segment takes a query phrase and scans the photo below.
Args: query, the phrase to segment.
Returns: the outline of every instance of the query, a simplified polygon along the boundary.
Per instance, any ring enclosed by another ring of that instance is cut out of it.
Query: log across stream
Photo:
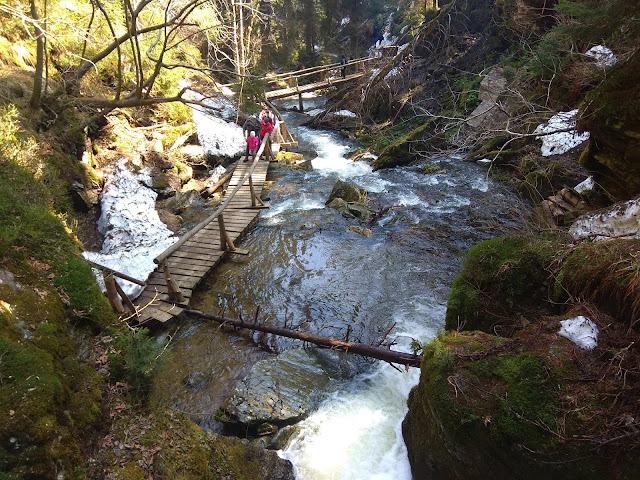
[[[351,341],[347,341],[298,331],[286,328],[253,322],[248,322],[241,319],[234,319],[216,315],[208,314],[195,310],[186,310],[186,314],[196,317],[217,322],[223,325],[244,329],[248,329],[300,340],[326,348],[352,353],[392,363],[400,364],[409,367],[419,367],[423,356],[404,352],[395,351],[379,346],[375,346]]]

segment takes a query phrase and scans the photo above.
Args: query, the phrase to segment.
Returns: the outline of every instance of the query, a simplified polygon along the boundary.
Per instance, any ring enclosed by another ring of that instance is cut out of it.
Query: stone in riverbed
[[[337,385],[336,379],[353,375],[358,368],[357,360],[341,357],[337,353],[315,348],[309,349],[294,348],[286,351],[274,358],[259,361],[252,368],[249,374],[237,385],[233,394],[220,408],[218,418],[226,424],[256,427],[260,424],[269,423],[279,427],[297,422],[306,417]]]
[[[337,198],[341,198],[346,202],[358,202],[361,200],[362,194],[361,190],[357,187],[341,180],[338,180],[334,186],[326,203],[327,207],[331,202],[331,201]]]

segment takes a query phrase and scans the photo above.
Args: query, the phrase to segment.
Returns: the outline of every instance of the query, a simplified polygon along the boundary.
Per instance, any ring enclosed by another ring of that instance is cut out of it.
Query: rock
[[[264,442],[260,442],[255,444],[247,440],[240,440],[244,444],[246,448],[244,455],[246,459],[256,460],[260,467],[259,478],[273,480],[295,480],[292,463],[287,460],[281,459],[275,451],[264,449]],[[239,458],[235,461],[242,461],[242,458]]]
[[[483,80],[480,87],[479,98],[481,102],[469,116],[460,132],[460,137],[466,137],[479,131],[496,130],[503,127],[508,119],[508,115],[498,106],[497,102],[499,98],[505,91],[507,82],[500,68],[493,68]]]
[[[150,144],[148,148],[149,153],[150,152],[159,153],[163,153],[164,151],[163,145],[161,140],[160,139],[156,139],[149,143]]]
[[[348,213],[350,217],[359,219],[363,221],[367,221],[371,216],[371,211],[365,206],[361,204],[347,204],[342,211],[343,216],[345,216],[345,213]]]
[[[276,357],[257,362],[246,377],[237,385],[233,394],[220,408],[219,420],[231,425],[238,425],[242,428],[255,427],[266,422],[281,427],[302,420],[336,387],[334,379],[339,378],[342,370],[328,364],[337,363],[335,359],[340,358],[347,363],[351,361],[343,357],[336,357],[335,352],[322,351],[316,348],[308,349],[295,348],[285,351]],[[327,362],[327,353],[333,357],[333,362]]]
[[[260,424],[257,429],[257,434],[260,436],[270,436],[275,435],[278,431],[279,430],[277,426],[271,423],[266,422],[261,424]]]
[[[271,440],[269,448],[276,450],[281,450],[287,447],[290,441],[293,436],[300,432],[300,427],[293,425],[289,425],[291,426],[286,426],[278,430],[278,431]]]
[[[476,161],[477,164],[484,167],[490,167],[493,162],[492,160],[487,158],[483,158]]]
[[[282,151],[278,153],[276,157],[279,162],[285,162],[289,164],[295,164],[304,160],[304,156],[299,153]]]
[[[341,198],[335,198],[326,204],[327,207],[336,209],[340,209],[346,206],[347,202]]]
[[[98,204],[98,194],[93,191],[86,191],[84,185],[79,182],[72,182],[69,188],[70,194],[74,205],[74,209],[80,212],[85,213],[89,212],[94,207]]]
[[[203,162],[207,159],[207,154],[203,147],[199,145],[186,145],[179,148],[179,152],[183,155],[188,162],[196,163]]]
[[[353,232],[358,233],[366,237],[368,237],[372,235],[372,230],[370,229],[355,225],[350,225],[347,229],[348,231],[352,231]]]
[[[199,193],[195,190],[191,190],[186,192],[176,194],[174,197],[166,201],[165,206],[166,209],[175,214],[179,214],[187,208],[195,203],[201,202],[201,198]]]
[[[327,206],[332,200],[336,198],[340,198],[347,202],[358,202],[361,200],[362,194],[359,188],[342,180],[338,180],[334,186],[326,203]]]

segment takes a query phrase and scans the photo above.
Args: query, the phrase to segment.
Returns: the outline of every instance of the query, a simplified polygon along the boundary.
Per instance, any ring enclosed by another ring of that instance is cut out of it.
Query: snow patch
[[[541,156],[548,156],[561,154],[565,153],[590,138],[589,132],[585,132],[580,134],[575,130],[576,122],[575,118],[579,110],[575,109],[568,112],[560,112],[549,119],[548,124],[539,124],[534,133],[542,134],[535,139],[542,139]]]
[[[595,184],[592,176],[589,176],[589,177],[574,187],[574,190],[579,193],[581,193],[588,190],[592,190],[595,188]]]
[[[583,316],[579,316],[577,317],[561,321],[561,327],[557,334],[568,339],[583,349],[590,350],[597,346],[597,342],[599,330],[595,323],[591,320]]]
[[[226,168],[221,165],[219,165],[214,169],[209,171],[210,176],[207,182],[206,186],[207,188],[211,187],[216,183],[217,183],[221,176],[226,172]]]
[[[399,74],[400,73],[400,69],[398,67],[394,67],[385,75],[384,79],[387,80]]]
[[[571,226],[569,230],[570,235],[577,239],[588,237],[593,237],[594,240],[601,240],[614,237],[635,238],[640,238],[640,197],[626,202],[617,204],[607,210],[597,213],[584,215],[577,219]]]
[[[177,240],[169,229],[160,220],[154,205],[158,194],[150,188],[152,180],[147,170],[136,173],[126,167],[126,159],[122,159],[115,168],[114,172],[110,175],[100,196],[101,204],[101,214],[97,224],[98,230],[104,237],[101,252],[84,252],[83,256],[89,260],[144,281],[156,266],[152,260]],[[141,292],[144,287],[122,280],[118,280],[126,294],[133,298]]]
[[[350,18],[349,16],[348,16],[341,19],[340,25],[343,26],[349,23],[351,19]]]
[[[399,53],[403,51],[403,50],[409,46],[409,43],[404,43],[406,44],[401,45],[398,47],[398,51],[397,52]]]
[[[618,60],[613,53],[611,49],[602,45],[596,45],[588,50],[585,55],[594,59],[596,65],[603,68],[606,67],[610,67],[616,64]]]
[[[194,122],[197,126],[197,131],[199,142],[208,154],[223,157],[231,157],[240,156],[247,146],[242,131],[242,127],[233,122],[228,122],[221,118],[212,114],[201,107],[193,106],[193,116]],[[219,96],[211,99],[205,99],[204,102],[222,109],[221,116],[225,118],[235,118],[235,105],[225,97]],[[198,100],[203,100],[203,96],[196,92],[189,92]]]
[[[347,110],[342,110],[334,112],[334,115],[346,117],[357,118],[357,116],[354,112]]]

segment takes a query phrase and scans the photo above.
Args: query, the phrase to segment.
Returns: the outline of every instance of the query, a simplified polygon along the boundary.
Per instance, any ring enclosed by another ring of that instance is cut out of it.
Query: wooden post
[[[110,275],[103,276],[107,294],[107,297],[109,302],[113,308],[119,315],[124,313],[124,308],[120,300],[115,284],[115,279]]]
[[[125,293],[115,278],[114,277],[114,282],[116,290],[118,293],[124,304],[132,313],[137,311],[134,305],[129,298]]]
[[[232,240],[226,231],[225,227],[224,220],[222,213],[218,214],[218,221],[220,233],[220,238],[221,250],[227,251],[231,253],[246,255],[250,252],[244,249],[237,248],[234,244]]]
[[[304,112],[304,108],[302,94],[299,90],[298,78],[296,76],[296,91],[298,92],[299,108],[299,112],[302,113]]]
[[[165,259],[162,264],[163,268],[164,279],[167,286],[169,301],[179,303],[184,303],[185,299],[176,281],[171,279],[167,260]]]
[[[251,196],[252,207],[256,208],[256,198],[255,191],[252,179],[252,176],[250,176],[249,179],[249,184],[250,188]]]

